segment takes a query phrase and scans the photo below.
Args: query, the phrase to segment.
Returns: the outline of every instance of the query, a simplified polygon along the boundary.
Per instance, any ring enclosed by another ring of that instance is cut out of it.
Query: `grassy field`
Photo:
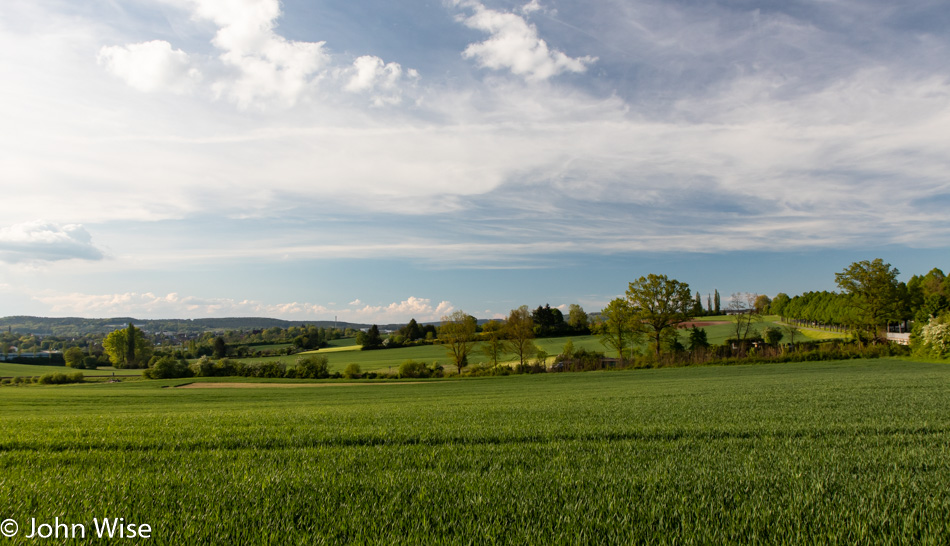
[[[26,377],[37,376],[41,376],[48,373],[69,373],[77,371],[81,371],[86,377],[97,376],[110,376],[114,373],[117,376],[132,376],[141,377],[143,370],[127,369],[115,369],[111,367],[99,368],[95,370],[76,370],[62,366],[54,366],[32,365],[0,362],[0,377],[14,377],[21,376]]]
[[[368,351],[361,351],[353,340],[337,340],[338,342],[349,341],[349,343],[331,343],[331,347],[290,356],[251,358],[239,359],[246,363],[281,362],[289,366],[294,364],[299,356],[309,354],[325,355],[328,359],[331,371],[341,371],[350,363],[358,363],[363,372],[396,370],[403,361],[414,360],[429,364],[438,362],[454,371],[454,366],[449,365],[451,361],[445,347],[441,345],[432,345]],[[575,348],[583,348],[603,352],[604,348],[598,336],[577,336],[573,337],[536,339],[536,344],[553,356],[559,353],[568,339],[573,341]],[[469,358],[470,364],[486,363],[488,359],[477,346]],[[511,354],[504,358],[511,359]]]
[[[363,372],[396,370],[405,360],[414,360],[430,364],[437,361],[454,372],[445,348],[439,345],[368,351],[360,351],[353,338],[331,340],[330,346],[313,353],[327,356],[331,371],[341,372],[350,363],[358,363]],[[604,347],[599,336],[572,336],[567,337],[535,339],[535,343],[552,357],[560,353],[566,342],[570,339],[576,349],[604,352],[611,356],[616,355]],[[37,376],[52,372],[73,371],[65,368],[4,363],[0,362],[0,377]],[[705,327],[710,344],[721,344],[734,333],[730,324],[714,324]],[[116,370],[112,368],[101,368],[97,370],[82,370],[86,376],[103,375],[130,376],[141,376],[141,370]],[[280,362],[292,367],[300,355],[238,359],[243,362],[258,364],[266,362]],[[828,339],[844,336],[839,333],[802,329],[798,341]],[[469,359],[471,364],[484,363],[488,360],[477,346]],[[779,317],[766,317],[754,326],[760,331],[775,324]],[[709,317],[700,320],[728,321],[728,317]],[[681,333],[682,342],[686,344],[689,332],[684,329]],[[503,357],[510,362],[513,356],[509,354]]]
[[[91,523],[93,518],[113,517],[151,526],[155,544],[508,543],[512,544],[695,543],[947,544],[950,534],[950,366],[898,360],[856,361],[517,376],[390,385],[236,389],[176,389],[185,380],[128,384],[0,388],[0,519],[12,518],[27,533],[30,520]]]

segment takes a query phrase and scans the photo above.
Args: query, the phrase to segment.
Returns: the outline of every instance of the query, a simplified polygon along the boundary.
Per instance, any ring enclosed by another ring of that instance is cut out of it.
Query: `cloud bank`
[[[47,262],[73,259],[88,260],[102,260],[105,254],[93,244],[91,235],[82,225],[74,224],[61,225],[40,220],[0,228],[0,261],[8,263],[33,262]]]
[[[259,301],[224,298],[203,298],[172,293],[162,295],[149,292],[130,292],[107,294],[67,293],[47,290],[31,296],[36,300],[48,305],[51,313],[62,316],[100,317],[129,316],[140,318],[198,318],[213,317],[258,316],[294,320],[340,320],[345,322],[390,324],[408,322],[412,317],[421,322],[437,321],[455,309],[449,301],[442,301],[437,304],[426,298],[410,297],[402,301],[379,305],[369,305],[356,301],[345,307],[301,302],[267,303]]]

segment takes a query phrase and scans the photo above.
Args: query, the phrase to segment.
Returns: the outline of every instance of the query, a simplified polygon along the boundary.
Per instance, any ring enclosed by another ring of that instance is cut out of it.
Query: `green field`
[[[314,353],[327,356],[332,371],[341,371],[350,363],[358,363],[363,372],[396,370],[403,361],[413,360],[429,363],[438,362],[454,373],[454,369],[444,346],[434,345],[370,351],[362,351],[352,342],[345,345],[337,345],[327,349],[320,349]],[[573,342],[575,349],[583,349],[605,353],[609,356],[616,356],[615,352],[606,349],[598,335],[535,339],[535,343],[552,357],[560,353],[565,344],[569,339]],[[734,337],[734,327],[728,323],[705,326],[709,343],[714,344],[722,344],[727,338]],[[840,333],[801,329],[797,342],[845,337]],[[292,356],[241,359],[245,362],[256,363],[271,361],[278,361],[292,366],[299,355]],[[477,344],[469,358],[470,364],[488,363],[488,359]],[[780,326],[777,322],[780,317],[772,316],[758,322],[753,326],[760,332],[771,326]],[[711,317],[697,320],[720,322],[728,322],[728,317]],[[679,334],[685,346],[688,339],[688,330],[683,329]],[[502,357],[511,364],[514,358],[513,354],[508,354]],[[645,352],[647,346],[642,342],[640,349]]]
[[[214,389],[165,388],[187,380],[88,385],[0,387],[0,519],[12,518],[28,533],[29,520],[89,523],[94,518],[111,517],[151,526],[153,544],[301,544],[374,543],[482,544],[698,543],[947,544],[950,538],[950,366],[901,360],[854,361],[514,376],[405,384],[298,388]]]
[[[113,374],[117,376],[129,376],[142,377],[142,370],[130,369],[117,369],[110,367],[99,368],[95,370],[77,370],[62,366],[54,366],[32,365],[0,362],[0,377],[16,377],[20,376],[24,377],[41,376],[45,374],[58,372],[63,373],[69,373],[77,371],[81,371],[86,377],[101,376],[110,376]]]
[[[455,369],[444,347],[440,345],[432,345],[371,351],[360,351],[353,338],[331,340],[330,347],[311,352],[327,356],[331,371],[342,372],[350,362],[359,364],[363,372],[378,371],[387,372],[398,369],[399,365],[408,360],[415,360],[429,364],[439,362],[454,374]],[[616,356],[614,352],[605,348],[598,335],[535,339],[535,343],[552,357],[560,353],[566,342],[570,339],[576,349],[603,352],[610,356]],[[0,377],[37,376],[53,372],[68,372],[73,370],[55,367],[0,363]],[[710,343],[721,344],[733,334],[731,324],[717,324],[704,327]],[[237,359],[247,363],[258,364],[266,362],[280,362],[292,367],[301,354],[292,355]],[[101,368],[97,370],[82,370],[86,376],[98,376],[109,375],[114,372],[116,376],[141,376],[141,370],[116,370],[112,368]],[[797,341],[828,339],[845,336],[839,333],[801,329],[801,336]],[[469,358],[471,364],[487,363],[488,359],[477,346]],[[760,331],[769,326],[774,326],[779,317],[766,317],[754,326]],[[728,321],[728,317],[708,317],[699,320]],[[682,330],[680,336],[683,343],[687,344],[688,330]],[[508,354],[502,357],[509,363],[513,363],[514,355]],[[641,351],[646,347],[641,344]]]
[[[443,345],[429,345],[391,349],[361,351],[353,340],[340,340],[331,347],[294,355],[275,357],[247,358],[239,360],[247,363],[280,362],[292,366],[301,355],[312,354],[326,355],[332,371],[341,371],[350,363],[358,363],[363,372],[396,370],[403,361],[414,360],[429,364],[437,362],[454,372],[455,368]],[[577,336],[570,338],[547,338],[535,340],[536,344],[553,356],[559,353],[568,339],[572,339],[575,347],[604,352],[604,348],[598,336]],[[488,359],[476,345],[469,359],[470,364],[488,363]],[[503,358],[510,359],[514,358],[510,354]]]

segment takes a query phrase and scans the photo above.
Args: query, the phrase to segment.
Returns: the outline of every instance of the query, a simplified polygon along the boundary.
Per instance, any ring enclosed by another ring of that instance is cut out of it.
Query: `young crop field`
[[[88,377],[95,376],[130,376],[141,377],[143,371],[139,369],[115,369],[110,367],[100,368],[93,370],[77,370],[62,366],[51,366],[0,362],[0,377],[24,377],[41,376],[48,373],[68,373],[79,371]]]
[[[187,380],[45,387],[0,387],[0,530],[8,532],[15,521],[21,541],[35,522],[80,524],[92,534],[101,518],[124,518],[125,524],[148,525],[152,544],[486,543],[525,544],[654,543],[896,543],[947,544],[950,537],[950,366],[896,359],[535,375],[317,388],[179,389]]]

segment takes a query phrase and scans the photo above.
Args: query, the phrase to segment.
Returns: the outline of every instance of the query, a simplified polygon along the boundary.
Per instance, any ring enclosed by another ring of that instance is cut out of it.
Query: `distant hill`
[[[249,331],[274,327],[287,328],[293,326],[311,325],[326,328],[330,327],[359,329],[368,328],[370,324],[327,321],[291,321],[260,317],[240,317],[189,319],[164,319],[156,320],[127,317],[97,318],[81,318],[77,317],[53,318],[26,316],[11,316],[0,318],[0,330],[9,331],[25,334],[68,336],[75,336],[93,333],[107,333],[131,323],[147,332],[202,333],[208,331]],[[380,329],[394,329],[403,325],[380,325]]]

